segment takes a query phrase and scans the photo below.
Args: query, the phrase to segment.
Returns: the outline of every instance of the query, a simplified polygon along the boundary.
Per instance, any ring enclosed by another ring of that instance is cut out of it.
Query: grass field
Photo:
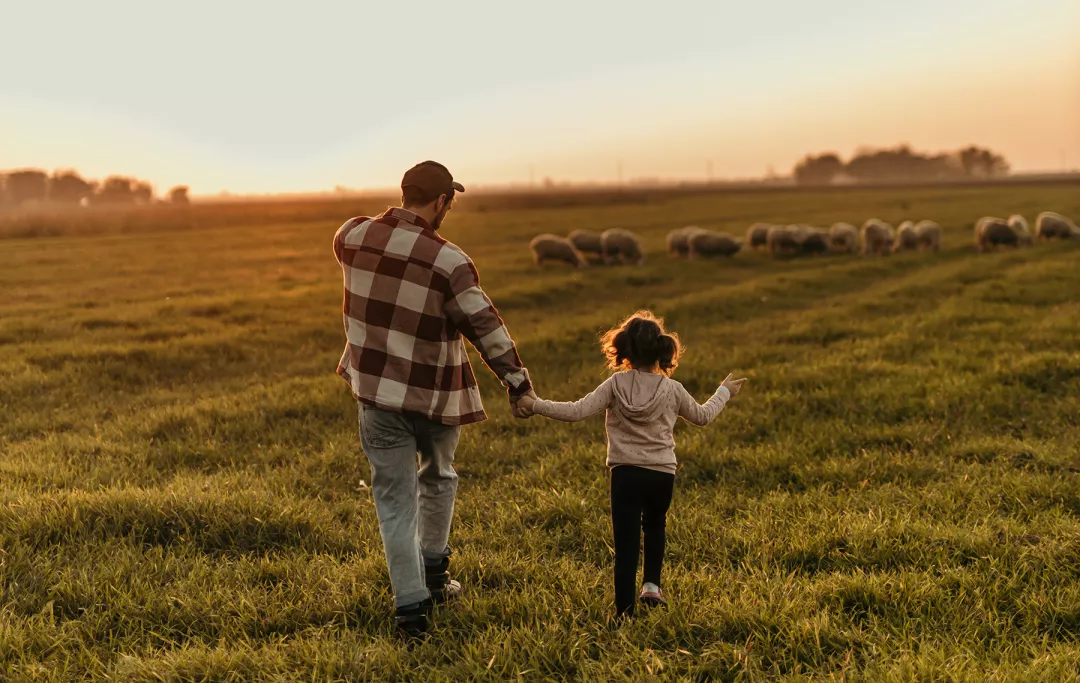
[[[1080,245],[1062,243],[979,256],[971,246],[971,226],[978,217],[1049,209],[1080,217],[1080,188],[1067,186],[695,195],[639,203],[524,210],[462,207],[451,214],[444,233],[472,254],[544,397],[576,399],[604,379],[596,334],[642,306],[664,315],[689,348],[675,377],[702,401],[729,370],[751,380],[711,428],[678,427],[680,468],[669,526],[665,587],[671,608],[612,628],[611,556],[602,419],[574,425],[512,419],[491,373],[477,367],[491,420],[465,430],[458,457],[461,482],[454,534],[455,572],[468,591],[460,605],[439,611],[431,641],[408,649],[392,634],[388,582],[356,429],[356,407],[334,370],[343,343],[340,277],[329,244],[338,220],[169,232],[2,240],[0,252],[0,680],[560,680],[1060,680],[1080,675]],[[752,221],[860,222],[869,217],[936,219],[946,227],[943,252],[876,259],[833,257],[777,261],[756,253],[721,261],[673,262],[661,255],[664,232],[689,223],[741,233]],[[652,253],[641,268],[535,269],[524,245],[537,232],[618,226],[639,230]]]

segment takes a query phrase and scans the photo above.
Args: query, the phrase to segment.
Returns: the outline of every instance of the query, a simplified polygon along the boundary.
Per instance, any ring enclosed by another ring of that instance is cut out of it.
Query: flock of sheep
[[[932,220],[906,221],[895,227],[874,217],[866,221],[860,229],[848,223],[837,223],[827,230],[807,225],[778,225],[757,222],[749,228],[744,239],[692,226],[672,230],[667,237],[667,252],[672,255],[691,258],[734,255],[743,249],[764,249],[775,256],[856,253],[886,255],[896,252],[927,250],[938,251],[943,228]],[[641,264],[645,260],[640,238],[631,231],[615,227],[600,233],[587,230],[575,230],[566,237],[550,234],[539,235],[531,241],[530,246],[536,265],[551,261],[584,268],[590,261],[608,264]],[[992,217],[983,217],[975,224],[975,243],[980,252],[1004,246],[1019,247],[1033,244],[1036,239],[1080,239],[1080,230],[1070,219],[1053,212],[1042,212],[1037,218],[1033,232],[1023,216],[1013,215],[1008,220]]]

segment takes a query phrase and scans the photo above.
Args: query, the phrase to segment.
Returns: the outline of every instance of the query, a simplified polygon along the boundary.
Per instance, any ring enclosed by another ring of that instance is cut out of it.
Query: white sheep
[[[669,232],[666,239],[668,253],[675,256],[687,256],[689,253],[689,245],[688,241],[691,235],[703,230],[697,226],[687,226]]]
[[[1031,240],[1030,234],[1020,232],[1007,221],[996,217],[983,217],[977,222],[974,230],[976,246],[979,251],[985,251],[1003,246],[1018,247],[1030,244]]]
[[[887,256],[891,254],[894,233],[891,225],[875,218],[871,218],[864,223],[861,229],[864,255],[877,254]]]
[[[632,264],[639,265],[644,263],[645,259],[640,240],[633,232],[618,227],[604,231],[601,235],[602,250],[604,261],[609,264],[616,263]]]
[[[918,236],[915,225],[912,221],[903,221],[896,229],[893,244],[893,251],[898,253],[905,251],[913,251],[918,249]]]
[[[743,246],[742,241],[724,233],[702,230],[690,234],[688,240],[689,258],[705,257],[718,255],[731,256],[737,253]]]
[[[1038,239],[1080,239],[1080,230],[1072,220],[1060,214],[1048,211],[1044,211],[1038,215],[1036,220],[1035,235]]]
[[[602,259],[602,250],[601,237],[600,233],[589,230],[579,229],[571,232],[567,238],[576,250],[586,257],[598,260]]]
[[[532,239],[530,246],[533,255],[534,263],[538,266],[547,261],[552,261],[564,263],[580,268],[588,265],[581,254],[568,239],[552,234],[542,234]]]
[[[808,225],[800,225],[799,252],[806,254],[823,254],[830,252],[830,243],[828,231]]]
[[[770,253],[775,256],[784,255],[790,255],[798,253],[801,245],[802,235],[800,228],[793,225],[789,226],[775,225],[769,228],[767,235],[767,247]]]
[[[1031,231],[1028,223],[1022,215],[1014,214],[1007,219],[1008,224],[1012,227],[1019,233],[1031,235]]]
[[[829,244],[832,251],[839,253],[855,253],[859,247],[859,236],[857,228],[849,223],[841,222],[837,222],[830,227],[829,234]]]
[[[921,220],[915,226],[918,243],[920,248],[931,250],[937,252],[940,248],[942,229],[938,223],[930,220]]]
[[[772,224],[759,222],[751,225],[747,230],[744,244],[750,249],[766,248],[768,243],[768,233],[770,228],[773,227]]]

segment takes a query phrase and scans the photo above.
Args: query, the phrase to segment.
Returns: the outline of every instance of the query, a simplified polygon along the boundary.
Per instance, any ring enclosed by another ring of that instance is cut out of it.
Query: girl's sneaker
[[[639,602],[645,607],[658,607],[667,605],[666,601],[659,586],[651,583],[645,583],[639,596]]]

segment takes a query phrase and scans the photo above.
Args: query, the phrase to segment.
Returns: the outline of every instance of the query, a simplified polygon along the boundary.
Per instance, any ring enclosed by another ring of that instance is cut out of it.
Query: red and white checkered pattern
[[[513,397],[531,390],[530,380],[512,340],[494,305],[481,289],[475,265],[461,249],[439,236],[426,222],[408,210],[394,208],[375,218],[359,217],[347,221],[334,236],[334,249],[344,277],[344,323],[348,341],[337,370],[360,402],[390,411],[418,413],[444,424],[461,425],[486,419],[475,378],[461,337],[466,336]]]

